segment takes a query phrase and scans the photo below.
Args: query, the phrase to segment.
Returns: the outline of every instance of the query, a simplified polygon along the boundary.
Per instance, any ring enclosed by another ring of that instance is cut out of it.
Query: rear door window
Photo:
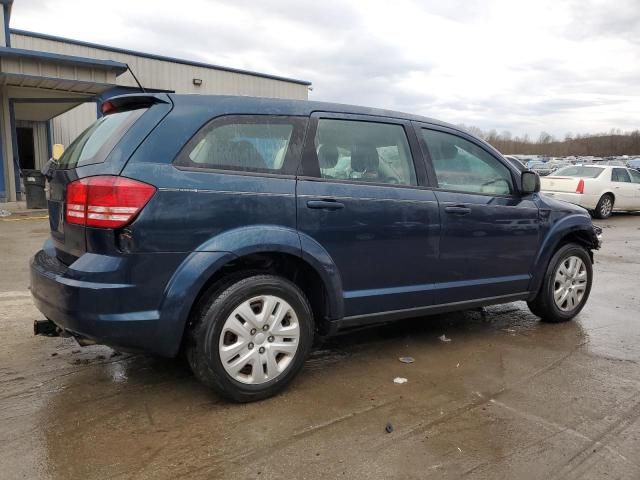
[[[79,135],[65,151],[58,162],[58,168],[69,169],[91,164],[104,162],[108,155],[130,127],[146,112],[147,108],[130,110],[112,113],[102,117]]]
[[[352,120],[330,119],[319,119],[315,139],[315,148],[322,178],[363,182],[404,185],[417,185],[416,174],[406,134],[403,125]]]
[[[633,170],[629,169],[628,172],[630,176],[633,183],[635,183],[640,184],[640,172]]]
[[[189,141],[176,160],[176,165],[192,168],[234,170],[234,171],[279,174],[294,174],[299,154],[305,119],[293,117],[249,116],[239,117],[222,117],[209,123]]]
[[[612,181],[614,182],[618,182],[631,183],[631,179],[626,169],[620,168],[614,168],[612,174]]]

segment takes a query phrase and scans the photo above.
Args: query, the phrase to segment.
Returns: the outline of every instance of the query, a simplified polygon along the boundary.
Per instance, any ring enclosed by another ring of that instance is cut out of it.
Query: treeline
[[[640,155],[640,130],[625,132],[614,130],[608,133],[577,135],[567,134],[564,139],[560,140],[545,132],[541,133],[537,139],[531,140],[528,135],[522,137],[512,136],[510,132],[506,131],[499,133],[494,130],[486,132],[478,128],[461,125],[461,127],[482,138],[504,154],[535,154],[549,156],[591,156],[602,157],[627,155],[631,156]]]

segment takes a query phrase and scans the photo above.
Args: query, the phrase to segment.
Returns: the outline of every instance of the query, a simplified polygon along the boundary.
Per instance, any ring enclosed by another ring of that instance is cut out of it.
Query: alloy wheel
[[[611,214],[612,208],[612,203],[611,199],[607,195],[602,201],[600,208],[600,212],[603,217],[607,217]]]

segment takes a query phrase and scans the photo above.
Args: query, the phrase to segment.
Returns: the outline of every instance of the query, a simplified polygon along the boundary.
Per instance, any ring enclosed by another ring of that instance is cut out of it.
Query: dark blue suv
[[[556,322],[572,319],[586,303],[592,283],[592,250],[599,248],[599,233],[584,209],[539,195],[539,178],[531,171],[520,172],[487,143],[453,126],[427,118],[373,109],[315,102],[217,96],[161,95],[122,95],[102,104],[103,117],[79,136],[58,161],[48,165],[51,237],[31,261],[31,288],[37,307],[60,331],[74,336],[83,344],[95,342],[172,357],[184,351],[196,376],[227,398],[244,402],[269,397],[287,385],[301,368],[314,340],[347,328],[524,299],[541,319]]]

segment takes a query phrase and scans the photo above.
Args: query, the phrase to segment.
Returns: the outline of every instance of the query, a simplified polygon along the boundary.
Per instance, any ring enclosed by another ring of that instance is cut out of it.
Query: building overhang
[[[108,60],[97,60],[89,58],[55,54],[28,50],[0,47],[0,84],[13,87],[21,87],[65,93],[91,95],[97,95],[116,86],[116,77],[127,69],[127,65],[122,63]]]
[[[16,119],[43,121],[48,120],[84,102],[91,101],[97,96],[116,86],[116,77],[127,70],[127,65],[119,62],[29,50],[0,47],[0,86],[7,87],[10,97],[14,103]]]

